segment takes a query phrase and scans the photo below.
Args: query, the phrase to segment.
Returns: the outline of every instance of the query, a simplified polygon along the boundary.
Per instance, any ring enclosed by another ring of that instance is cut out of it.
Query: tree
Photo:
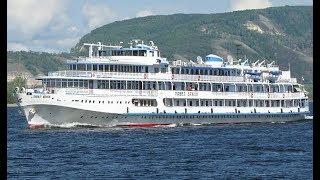
[[[11,104],[16,102],[15,101],[13,94],[16,87],[17,87],[21,88],[26,86],[26,79],[20,75],[18,76],[17,76],[10,82],[8,82],[7,87],[7,104]]]

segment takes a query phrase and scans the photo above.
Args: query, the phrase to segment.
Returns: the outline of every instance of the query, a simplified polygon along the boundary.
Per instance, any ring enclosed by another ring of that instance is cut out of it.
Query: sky
[[[257,9],[278,6],[293,5],[306,5],[313,6],[313,0],[194,0],[134,0],[62,0],[8,0],[7,5],[7,50],[16,51],[43,51],[56,53],[63,52],[69,52],[72,47],[78,42],[81,37],[96,28],[112,22],[127,19],[152,15],[164,15],[180,13],[200,13],[204,14],[229,12],[248,9]]]

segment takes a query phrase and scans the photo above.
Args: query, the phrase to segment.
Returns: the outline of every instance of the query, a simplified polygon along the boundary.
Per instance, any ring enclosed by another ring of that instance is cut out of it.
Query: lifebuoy
[[[251,93],[251,98],[253,98],[253,93]]]
[[[198,81],[200,81],[201,77],[200,79],[200,74],[198,77]]]

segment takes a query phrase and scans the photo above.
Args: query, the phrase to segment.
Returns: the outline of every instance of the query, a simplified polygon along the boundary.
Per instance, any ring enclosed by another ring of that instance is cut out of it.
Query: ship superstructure
[[[260,122],[289,121],[303,119],[305,114],[309,112],[307,93],[302,85],[298,83],[296,79],[291,77],[290,70],[281,70],[273,62],[269,63],[265,61],[250,63],[247,59],[234,61],[230,59],[226,61],[217,55],[209,54],[203,60],[200,56],[194,61],[185,61],[177,60],[169,63],[166,58],[161,58],[159,48],[151,40],[147,45],[142,41],[137,40],[129,42],[129,47],[123,47],[122,44],[114,46],[109,45],[84,43],[89,49],[88,57],[67,61],[68,70],[51,72],[46,76],[37,77],[42,81],[43,88],[16,89],[18,104],[23,110],[30,125],[43,124],[83,123],[101,126],[130,125],[146,124],[157,125],[177,123],[193,123],[198,124],[221,123]]]

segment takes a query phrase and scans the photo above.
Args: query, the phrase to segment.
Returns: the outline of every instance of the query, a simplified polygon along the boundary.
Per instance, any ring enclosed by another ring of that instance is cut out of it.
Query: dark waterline
[[[60,178],[120,178],[149,179],[153,178],[162,179],[193,179],[197,177],[206,178],[234,179],[245,178],[265,178],[312,179],[312,121],[302,121],[287,123],[269,123],[180,127],[154,128],[82,128],[29,130],[24,118],[15,107],[9,107],[7,112],[8,116],[8,178]]]

